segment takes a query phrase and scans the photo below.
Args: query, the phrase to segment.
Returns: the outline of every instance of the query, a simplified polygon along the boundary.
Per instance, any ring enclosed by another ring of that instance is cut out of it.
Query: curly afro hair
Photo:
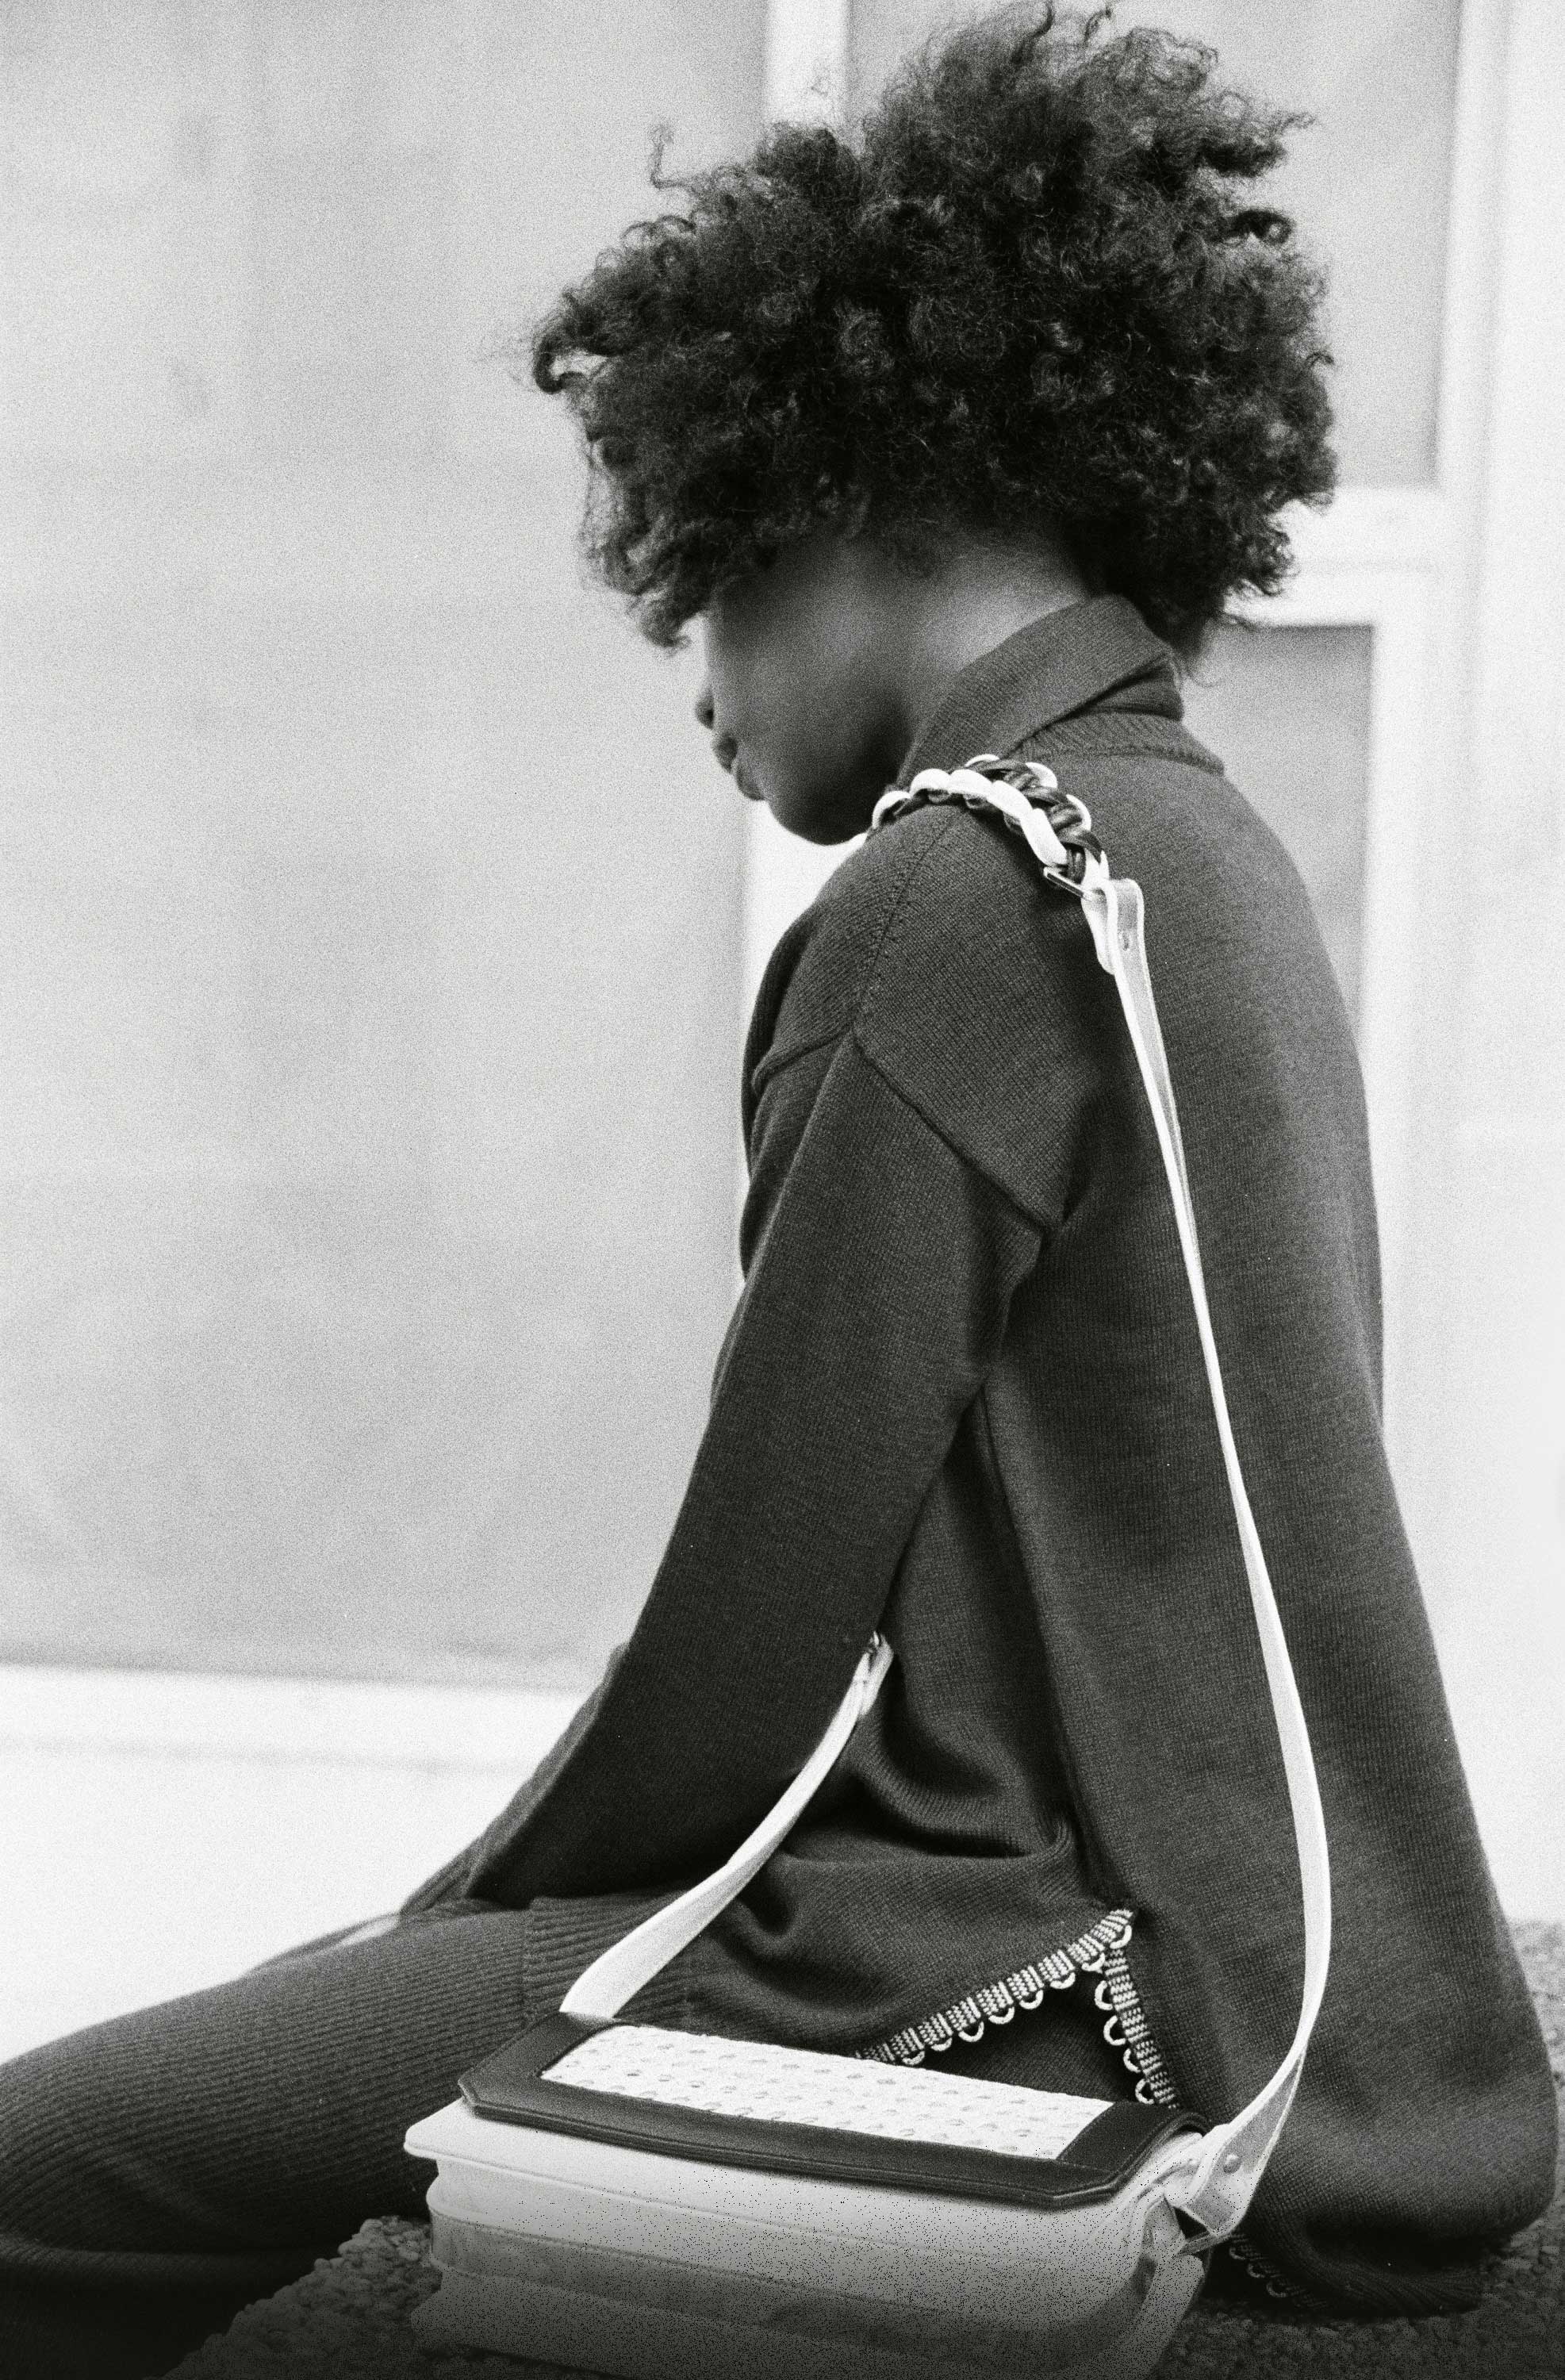
[[[1092,588],[1129,597],[1151,626],[1188,657],[1238,590],[1273,591],[1291,558],[1279,508],[1326,494],[1334,476],[1317,312],[1321,280],[1294,247],[1292,224],[1245,188],[1279,161],[1285,134],[1300,122],[1217,84],[1213,52],[1154,30],[1106,37],[1106,18],[1034,6],[936,42],[906,64],[851,140],[823,128],[776,125],[746,162],[654,184],[685,194],[686,210],[637,225],[556,303],[531,338],[533,378],[575,408],[592,464],[583,543],[604,580],[631,598],[644,633],[667,646],[719,590],[821,526],[874,536],[914,568],[929,567],[952,535],[1062,537]]]

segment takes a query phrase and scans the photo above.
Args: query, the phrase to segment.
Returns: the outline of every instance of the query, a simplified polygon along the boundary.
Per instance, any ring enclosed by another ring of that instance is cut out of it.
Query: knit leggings
[[[433,2169],[403,2152],[406,2127],[455,2095],[458,2072],[522,2027],[522,1912],[468,1901],[431,1910],[372,1939],[309,1945],[229,1983],[65,2036],[0,2067],[0,2370],[30,2380],[139,2380],[163,2373],[247,2303],[299,2276],[374,2215],[419,2215]]]

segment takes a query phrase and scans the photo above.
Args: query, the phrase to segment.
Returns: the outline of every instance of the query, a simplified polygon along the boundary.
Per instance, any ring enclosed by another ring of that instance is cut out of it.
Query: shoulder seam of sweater
[[[883,959],[903,924],[910,894],[921,870],[966,812],[952,806],[905,873],[897,891],[847,1028],[866,1062],[910,1111],[917,1115],[952,1155],[985,1183],[1035,1231],[1045,1234],[1050,1227],[1049,1220],[1027,1206],[981,1159],[953,1137],[950,1130],[871,1050],[867,1040],[867,1010],[876,990]]]
[[[922,849],[912,854],[904,867],[892,897],[847,1025],[855,1026],[863,1006],[874,986],[886,945],[895,931],[913,882],[934,852],[955,825],[960,812],[948,808]]]
[[[1036,1234],[1046,1237],[1050,1227],[1048,1220],[1025,1204],[1016,1192],[952,1134],[912,1091],[898,1079],[864,1042],[855,1020],[843,1038],[851,1038],[855,1051],[873,1075],[904,1109],[914,1115],[957,1162],[977,1178]]]
[[[963,1147],[910,1089],[899,1081],[869,1049],[858,1031],[856,1016],[848,1023],[787,1050],[768,1066],[763,1082],[757,1069],[758,1090],[767,1087],[795,1063],[828,1046],[837,1050],[850,1038],[858,1056],[902,1106],[915,1115],[956,1160],[980,1179],[1033,1230],[1042,1232],[1049,1228],[1045,1220],[1031,1209],[972,1152]]]
[[[836,1023],[780,1050],[769,1050],[751,1072],[751,1094],[756,1098],[775,1080],[799,1062],[825,1048],[840,1043],[852,1028],[852,1016],[845,1021]]]
[[[756,1098],[768,1083],[795,1062],[829,1044],[842,1040],[854,1028],[863,1002],[878,971],[883,949],[904,903],[910,881],[954,820],[954,814],[946,814],[922,851],[915,849],[902,863],[902,874],[896,879],[873,950],[851,1004],[836,1022],[805,1039],[780,1049],[770,1045],[753,1068],[749,1077],[751,1093]]]
[[[890,906],[872,958],[867,969],[846,1026],[863,1042],[858,1031],[866,1009],[876,990],[881,965],[888,945],[894,941],[901,928],[907,901],[916,877],[964,813],[953,808],[946,810],[926,844],[907,866]]]

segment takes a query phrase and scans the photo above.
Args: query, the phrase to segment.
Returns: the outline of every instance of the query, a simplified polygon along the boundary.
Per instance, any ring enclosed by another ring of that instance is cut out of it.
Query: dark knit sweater
[[[981,1986],[1002,2021],[1048,1954],[1090,1959],[1130,1912],[1112,1994],[1151,2084],[1217,2118],[1235,2112],[1277,2063],[1297,2016],[1302,1925],[1285,1789],[1167,1188],[1123,1022],[1080,914],[995,821],[940,807],[872,834],[781,942],[762,983],[746,1055],[745,1288],[719,1361],[710,1419],[671,1541],[635,1633],[562,1745],[478,1843],[418,1895],[529,1903],[529,1987],[545,2002],[647,1903],[722,1858],[806,1756],[877,1623],[899,1656],[879,1704],[783,1852],[638,2006],[665,2019],[835,2048],[870,2047],[928,2019],[950,2032]],[[1180,720],[1175,668],[1127,604],[1106,598],[1032,625],[964,671],[919,735],[904,773],[990,751],[1043,758],[1087,804],[1116,873],[1138,879],[1235,1430],[1310,1722],[1332,1844],[1336,1916],[1331,1983],[1298,2101],[1246,2229],[1276,2266],[1331,2303],[1408,2311],[1468,2301],[1478,2254],[1547,2201],[1555,2107],[1541,2040],[1480,1852],[1380,1437],[1378,1265],[1361,1080],[1342,1003],[1293,866]],[[988,2034],[986,2071],[1091,2088],[1063,1996]]]

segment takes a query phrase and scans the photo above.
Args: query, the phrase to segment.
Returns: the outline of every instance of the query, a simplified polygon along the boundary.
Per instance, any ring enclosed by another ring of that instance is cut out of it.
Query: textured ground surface
[[[1178,2335],[1159,2370],[1159,2380],[1256,2380],[1258,2375],[1410,2375],[1421,2380],[1561,2380],[1565,2373],[1565,2197],[1498,2262],[1483,2305],[1467,2315],[1371,2325],[1303,2324],[1212,2304],[1199,2305]],[[436,2355],[419,2349],[409,2326],[410,2312],[437,2286],[423,2228],[405,2221],[370,2222],[333,2258],[279,2294],[245,2311],[225,2334],[181,2362],[171,2380],[552,2380],[557,2368],[490,2355]],[[1519,1928],[1521,1950],[1542,2013],[1557,2079],[1565,2089],[1565,1927]]]

